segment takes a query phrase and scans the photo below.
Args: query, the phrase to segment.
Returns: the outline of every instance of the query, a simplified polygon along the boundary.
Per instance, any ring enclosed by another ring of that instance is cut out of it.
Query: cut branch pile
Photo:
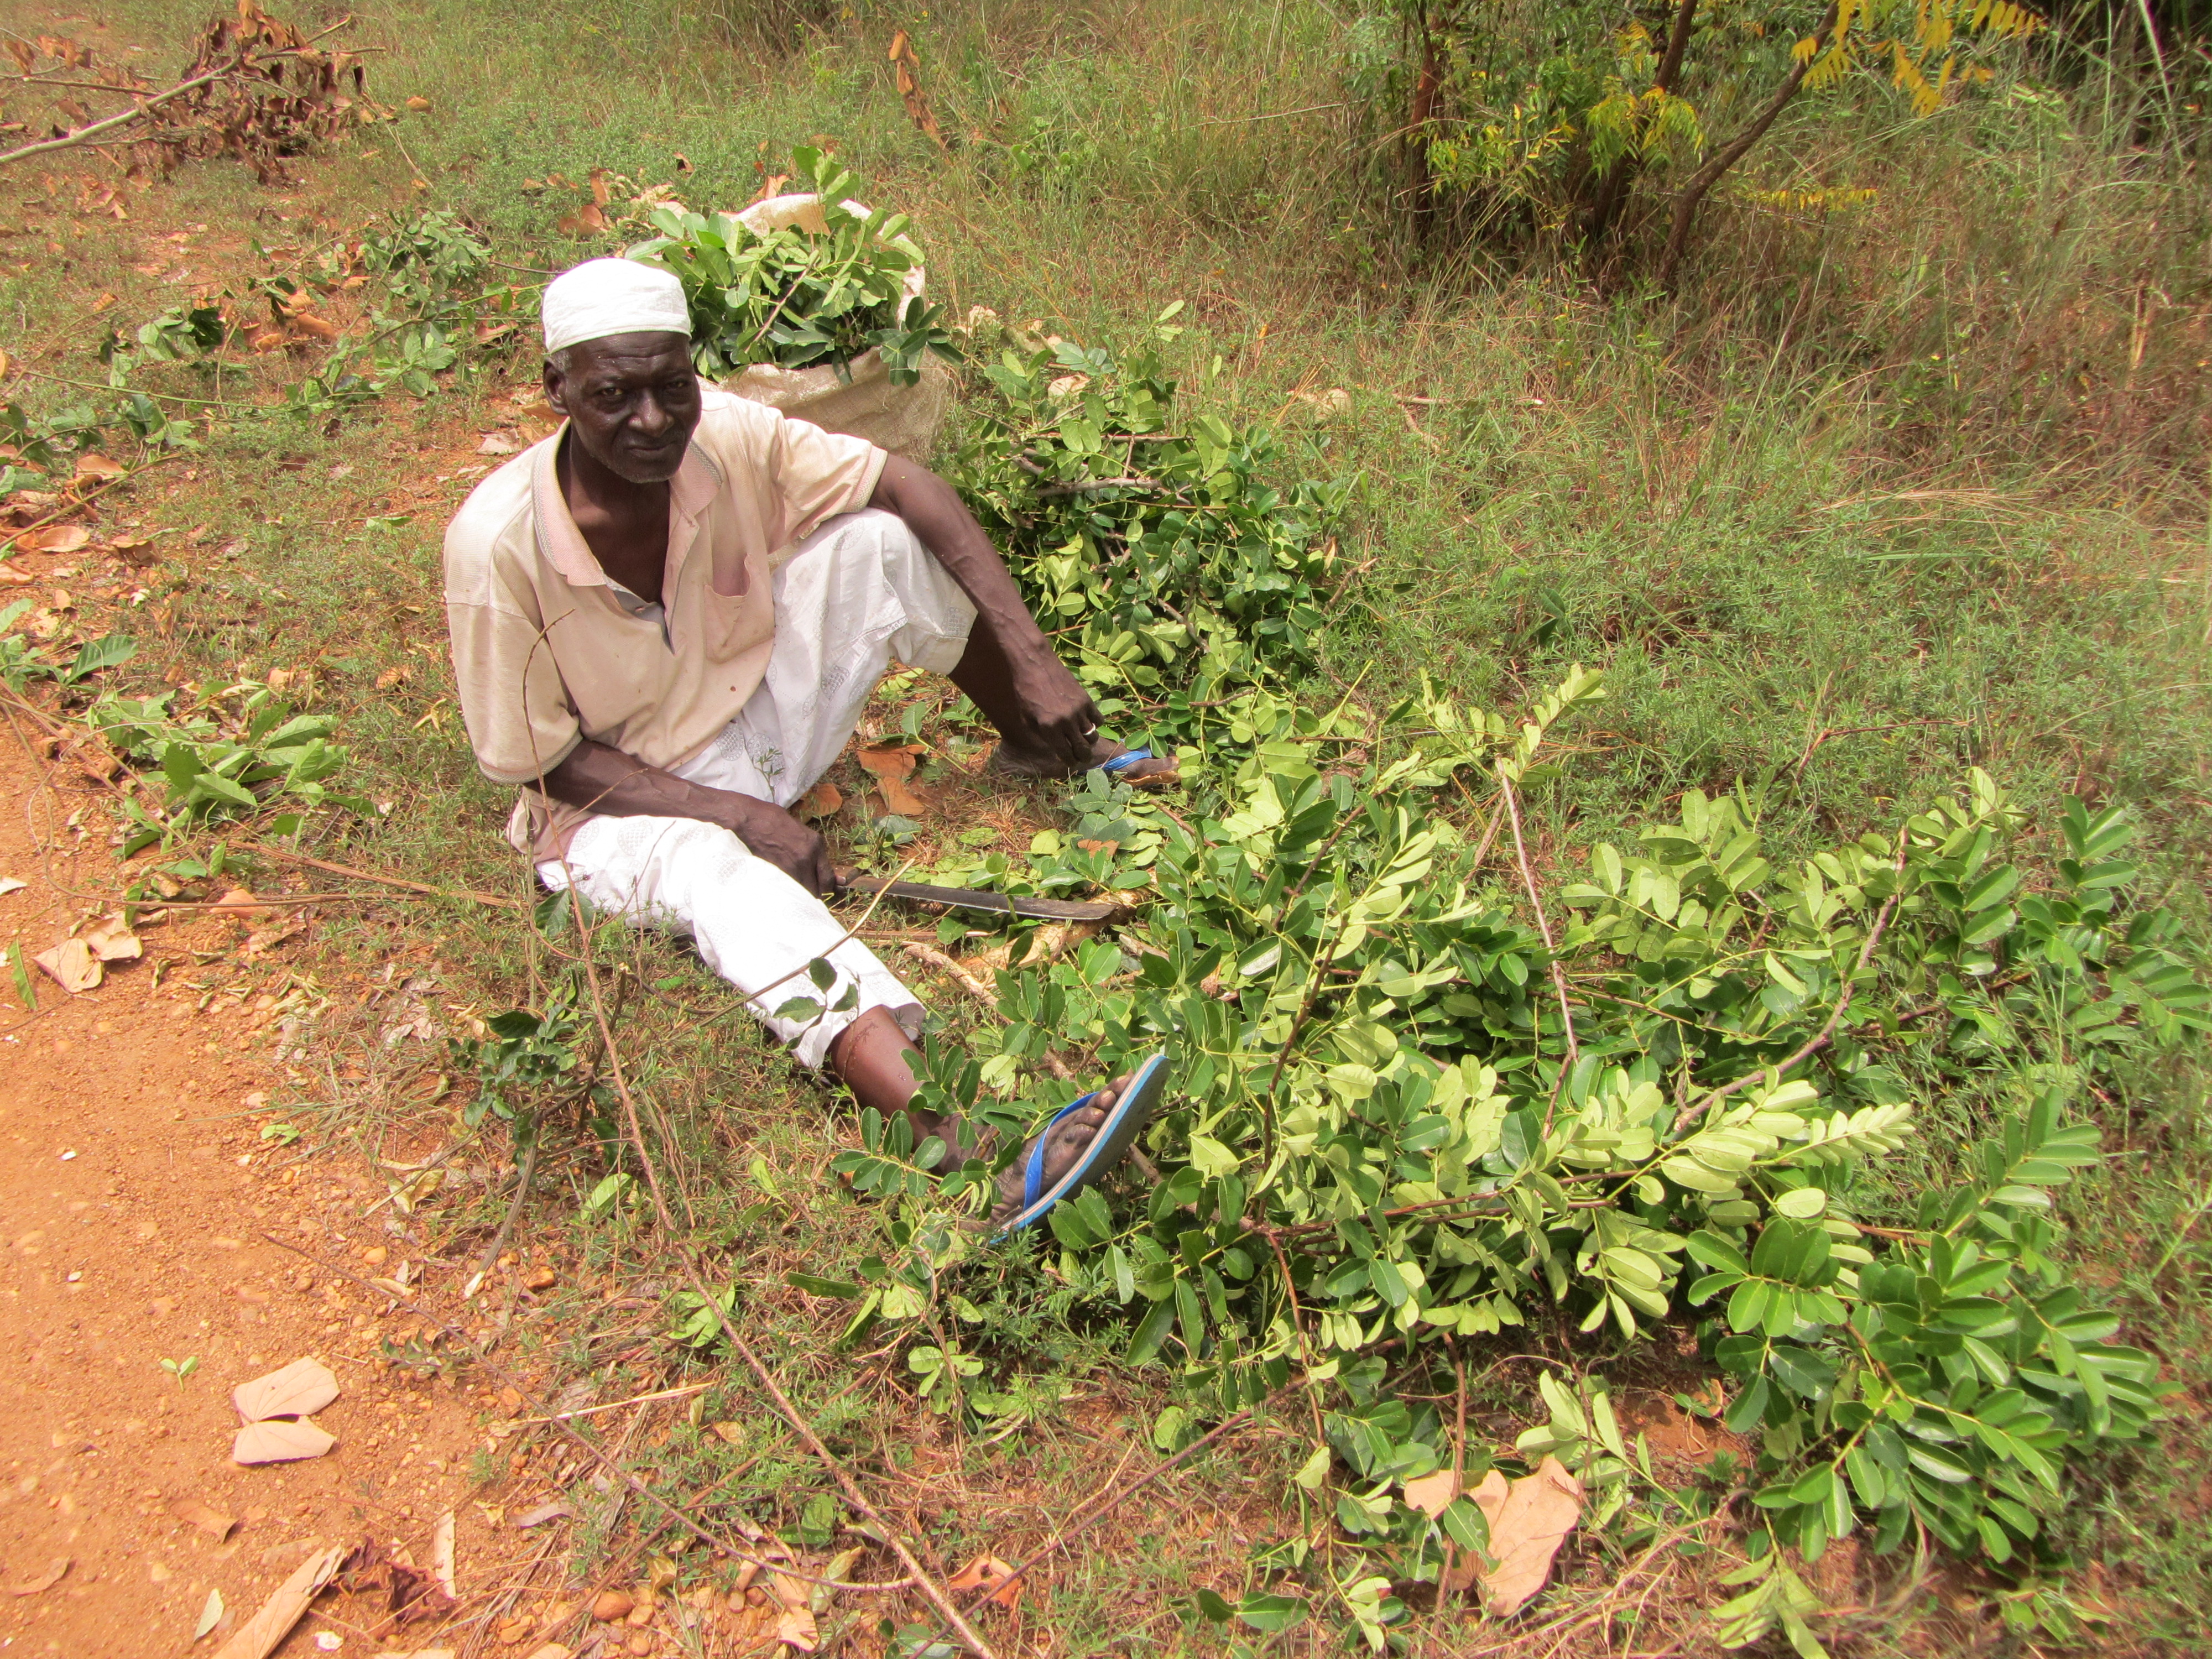
[[[186,161],[229,156],[252,167],[261,183],[280,183],[289,178],[283,165],[351,127],[391,118],[392,112],[366,97],[364,67],[358,53],[315,44],[351,21],[349,17],[312,37],[267,13],[253,0],[239,0],[235,14],[218,14],[195,40],[191,62],[174,84],[160,89],[125,65],[101,61],[92,48],[65,36],[5,42],[22,87],[65,89],[54,107],[70,125],[54,124],[46,137],[0,155],[0,165],[76,146],[113,149],[130,173],[166,176]],[[121,94],[133,100],[127,108],[97,118],[78,94]]]

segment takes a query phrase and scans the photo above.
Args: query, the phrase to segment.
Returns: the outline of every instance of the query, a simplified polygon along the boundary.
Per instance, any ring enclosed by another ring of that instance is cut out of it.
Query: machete
[[[1062,921],[1109,921],[1130,914],[1125,906],[1099,902],[1067,902],[939,886],[852,874],[839,876],[839,890],[867,894],[943,906],[958,907],[1022,917]]]

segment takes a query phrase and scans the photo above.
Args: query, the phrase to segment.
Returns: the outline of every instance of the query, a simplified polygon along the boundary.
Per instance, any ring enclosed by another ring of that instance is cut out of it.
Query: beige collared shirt
[[[532,784],[586,737],[663,769],[680,765],[704,747],[741,709],[764,676],[775,631],[770,577],[795,544],[831,517],[866,505],[886,458],[879,448],[711,388],[702,388],[703,416],[672,487],[669,538],[660,607],[645,607],[608,579],[574,523],[560,489],[554,462],[567,425],[485,477],[464,503],[445,534],[446,604],[459,703],[479,768],[495,782]],[[518,848],[542,859],[557,856],[587,814],[525,788],[508,833]]]

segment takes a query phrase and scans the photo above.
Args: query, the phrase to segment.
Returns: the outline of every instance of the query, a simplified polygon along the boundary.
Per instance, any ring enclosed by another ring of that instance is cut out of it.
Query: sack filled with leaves
[[[950,379],[934,358],[957,356],[925,292],[926,268],[906,216],[868,208],[848,195],[859,184],[854,174],[810,148],[794,151],[794,167],[812,189],[758,201],[740,212],[702,215],[671,206],[654,209],[650,220],[662,234],[629,250],[631,257],[663,264],[682,280],[690,308],[695,363],[701,374],[739,394],[834,431],[858,435],[896,453],[922,459],[931,451],[948,401]]]

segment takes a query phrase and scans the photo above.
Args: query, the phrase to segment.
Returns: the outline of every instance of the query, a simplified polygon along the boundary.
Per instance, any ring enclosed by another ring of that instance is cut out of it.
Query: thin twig
[[[21,538],[80,511],[91,501],[109,489],[131,481],[146,472],[179,458],[183,452],[172,452],[132,470],[112,477],[42,518],[11,533],[0,542],[0,556],[5,556]]]
[[[1548,1132],[1561,1085],[1578,1061],[1579,1051],[1565,975],[1561,967],[1540,892],[1527,854],[1516,789],[1501,768],[1498,778],[1512,832],[1517,862],[1549,959],[1549,970],[1559,1005],[1567,1052],[1554,1084],[1543,1127]]]
[[[465,1284],[462,1293],[463,1302],[471,1301],[491,1270],[509,1237],[528,1197],[538,1151],[538,1139],[534,1133],[519,1166],[516,1195],[480,1261],[477,1270]]]
[[[259,842],[241,850],[307,866],[324,872],[401,889],[438,898],[465,899],[483,905],[508,908],[523,908],[523,902],[515,898],[465,889],[446,889],[406,878],[356,868]]]

